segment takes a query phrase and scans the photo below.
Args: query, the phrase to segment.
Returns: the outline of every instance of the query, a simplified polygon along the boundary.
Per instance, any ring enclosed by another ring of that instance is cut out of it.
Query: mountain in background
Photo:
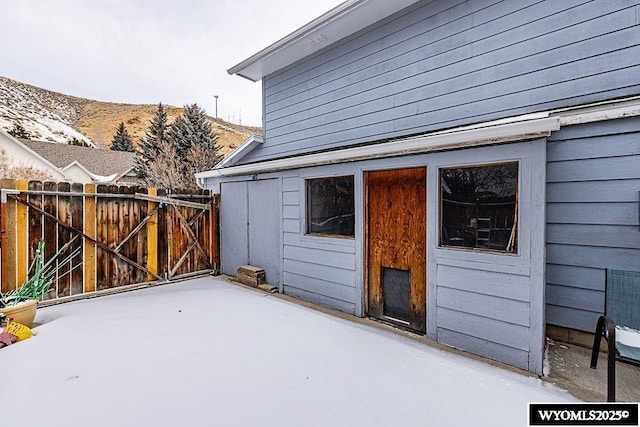
[[[100,148],[109,148],[117,127],[123,121],[136,146],[149,128],[149,123],[157,108],[157,104],[122,104],[96,101],[62,94],[12,80],[4,77],[0,77],[0,127],[7,131],[13,128],[16,123],[21,124],[30,135],[32,140],[46,141],[54,143],[69,143],[75,139]],[[262,128],[237,125],[217,118],[208,117],[212,124],[212,128],[218,135],[218,142],[221,148],[221,154],[226,155],[253,134],[262,134]],[[167,105],[163,105],[170,124],[182,112],[182,108]]]

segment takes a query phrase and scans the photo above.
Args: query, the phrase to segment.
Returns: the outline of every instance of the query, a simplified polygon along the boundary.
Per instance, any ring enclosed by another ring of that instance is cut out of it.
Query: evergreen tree
[[[217,144],[218,136],[213,132],[211,124],[206,118],[206,112],[195,103],[191,105],[185,105],[183,114],[177,118],[168,130],[168,136],[176,148],[177,153],[187,164],[194,159],[189,159],[185,155],[191,148],[197,146],[202,149],[207,151],[208,156],[217,160],[219,156],[218,152],[219,148]]]
[[[138,176],[144,178],[148,175],[147,171],[148,165],[162,153],[162,144],[167,138],[167,114],[164,110],[162,103],[159,103],[156,111],[150,123],[149,128],[145,135],[141,140],[140,149],[137,153],[135,164],[135,170]]]
[[[13,128],[7,132],[9,134],[15,138],[25,139],[29,139],[30,135],[20,123],[15,123]]]
[[[184,112],[167,128],[166,137],[158,146],[160,148],[155,158],[145,163],[145,173],[144,177],[146,185],[169,189],[197,189],[194,173],[210,169],[220,160],[218,138],[206,116],[205,111],[196,104],[184,106]]]
[[[89,147],[90,145],[83,141],[76,138],[77,137],[72,137],[71,141],[68,141],[67,144],[69,145],[85,147]]]
[[[110,149],[115,151],[136,152],[135,148],[123,122],[121,122],[118,127],[114,136],[112,142]]]

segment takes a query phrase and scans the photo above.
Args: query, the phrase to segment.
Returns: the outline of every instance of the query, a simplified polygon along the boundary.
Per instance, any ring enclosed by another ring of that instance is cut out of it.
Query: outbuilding
[[[369,316],[421,334],[433,340],[542,374],[546,323],[573,330],[592,331],[603,309],[606,269],[640,270],[639,192],[640,188],[640,5],[636,2],[546,2],[349,0],[228,71],[263,84],[264,138],[251,138],[234,153],[233,160],[196,175],[200,185],[220,192],[221,269],[232,275],[241,264],[263,266],[267,281],[284,293],[359,316]]]

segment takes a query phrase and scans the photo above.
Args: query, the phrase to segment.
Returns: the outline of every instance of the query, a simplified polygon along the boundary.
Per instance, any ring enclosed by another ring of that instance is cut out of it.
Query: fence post
[[[83,225],[85,234],[92,239],[96,239],[97,235],[96,220],[96,197],[89,194],[96,194],[96,185],[88,183],[84,187],[84,193],[88,193],[84,197],[84,218]],[[83,244],[84,251],[83,258],[84,262],[83,266],[84,274],[84,292],[94,292],[96,289],[96,247],[94,243],[85,238]]]
[[[158,213],[156,212],[149,220],[147,223],[147,243],[148,247],[147,254],[147,269],[154,274],[158,274]],[[155,208],[157,203],[152,201],[148,201],[148,212],[151,212]],[[148,195],[153,196],[157,196],[157,188],[148,188]],[[148,275],[148,281],[156,280],[154,276]]]
[[[212,198],[210,209],[210,230],[211,236],[210,240],[211,244],[210,253],[210,261],[214,268],[215,274],[219,274],[220,265],[219,264],[219,237],[220,233],[219,226],[219,212],[218,208],[219,204],[219,196],[215,194],[211,194]]]
[[[26,205],[16,202],[16,271],[17,273],[16,284],[19,285],[23,284],[27,280],[28,260],[28,209]],[[24,191],[28,190],[28,180],[20,179],[16,181],[16,189],[20,191]],[[27,199],[25,194],[18,196],[22,199]]]
[[[2,278],[1,289],[3,293],[16,288],[16,246],[15,219],[16,210],[15,208],[16,202],[10,199],[2,200],[1,236],[2,240],[1,263],[1,276]],[[15,189],[15,181],[8,179],[0,180],[0,187],[3,189]]]

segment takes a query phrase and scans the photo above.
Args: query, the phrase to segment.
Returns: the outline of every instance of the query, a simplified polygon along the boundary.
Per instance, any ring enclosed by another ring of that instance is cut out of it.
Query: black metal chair
[[[602,336],[607,340],[607,401],[615,402],[616,381],[615,376],[615,363],[618,361],[640,367],[640,348],[622,343],[616,340],[616,326],[628,328],[634,331],[640,331],[640,272],[616,270],[607,270],[605,301],[605,315],[599,317],[596,327],[591,362],[591,368],[596,369]]]

